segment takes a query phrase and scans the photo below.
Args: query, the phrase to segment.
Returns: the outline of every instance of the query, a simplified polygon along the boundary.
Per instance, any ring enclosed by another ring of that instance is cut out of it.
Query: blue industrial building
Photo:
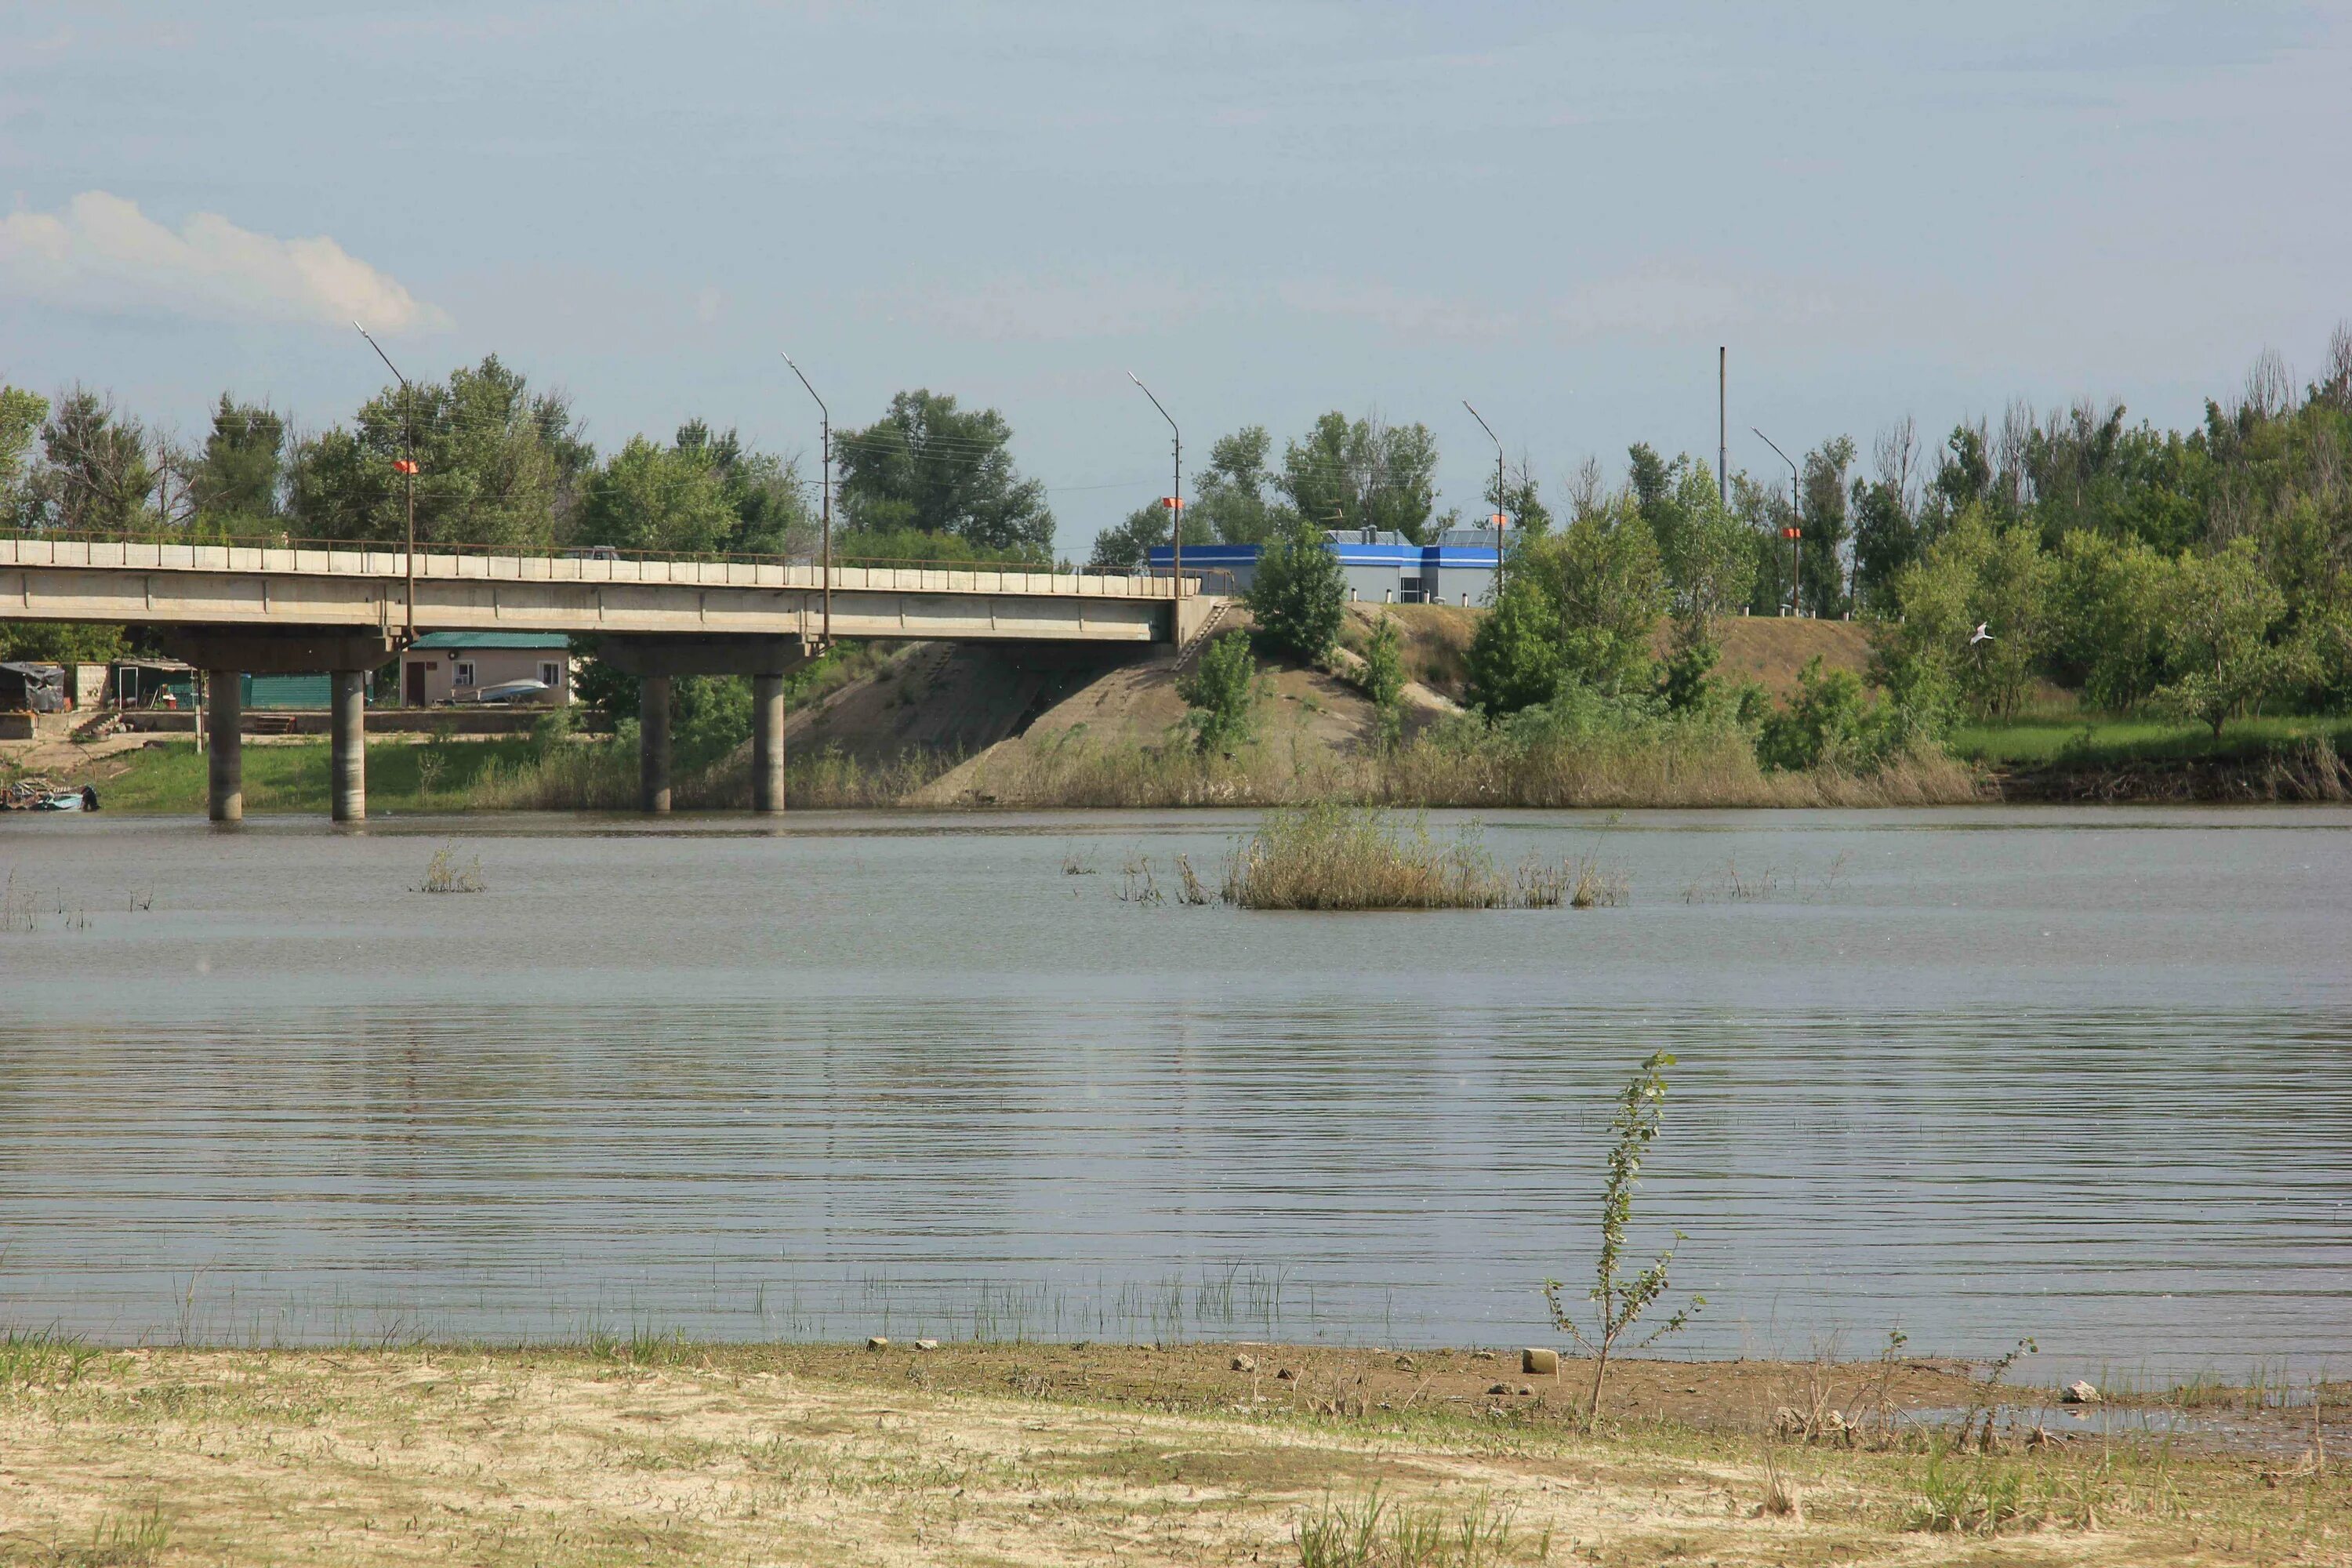
[[[1413,543],[1400,533],[1366,531],[1326,531],[1325,544],[1339,559],[1351,600],[1376,603],[1484,605],[1491,603],[1499,554],[1494,531],[1482,528],[1447,531],[1429,544]],[[1185,574],[1202,576],[1204,593],[1243,593],[1253,584],[1262,546],[1255,544],[1187,545],[1182,554]],[[1151,548],[1148,557],[1150,573],[1160,575],[1171,570],[1172,551],[1166,545]]]

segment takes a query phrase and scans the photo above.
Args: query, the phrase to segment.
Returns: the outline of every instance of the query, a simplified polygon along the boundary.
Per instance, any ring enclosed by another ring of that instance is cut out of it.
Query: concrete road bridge
[[[360,544],[171,543],[38,535],[0,540],[0,618],[152,625],[168,651],[206,673],[210,815],[217,822],[242,818],[240,675],[329,672],[332,693],[332,816],[339,821],[364,818],[364,680],[417,634],[487,630],[567,633],[593,638],[598,656],[642,681],[641,803],[651,813],[669,809],[669,694],[672,679],[691,674],[747,675],[753,680],[752,810],[770,814],[783,809],[782,679],[835,638],[974,640],[1005,644],[1181,644],[1206,622],[1217,600],[1202,596],[1200,581],[1102,576],[983,566],[836,566],[832,570],[772,558],[529,552],[491,549],[403,550]]]

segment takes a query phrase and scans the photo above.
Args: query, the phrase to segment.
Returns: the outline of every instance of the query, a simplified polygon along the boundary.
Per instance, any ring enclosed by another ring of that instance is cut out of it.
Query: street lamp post
[[[830,615],[833,564],[831,547],[831,509],[832,494],[829,409],[788,353],[782,356],[819,406],[821,415],[821,444],[823,472],[822,522],[822,637],[825,647],[830,647]]]
[[[404,458],[397,466],[405,481],[406,542],[405,555],[405,614],[407,640],[413,644],[415,639],[415,487],[417,467],[415,458],[413,386],[363,326],[354,320],[353,324],[402,385],[404,396]]]
[[[1498,437],[1476,409],[1464,398],[1464,405],[1495,443],[1497,452],[1497,485],[1493,520],[1496,532],[1497,557],[1495,588],[1495,599],[1499,604],[1504,584],[1504,531],[1506,524],[1506,487],[1507,483],[1504,447]]]
[[[1784,531],[1791,542],[1791,579],[1790,613],[1793,617],[1801,616],[1801,523],[1798,466],[1774,443],[1759,429],[1751,426],[1751,431],[1772,448],[1791,469],[1791,526]]]
[[[1142,390],[1171,426],[1173,438],[1173,486],[1168,504],[1171,519],[1171,599],[1181,599],[1181,547],[1182,510],[1181,453],[1181,429],[1155,395],[1130,370],[1129,378]],[[1171,637],[1181,639],[1181,626],[1171,626]]]

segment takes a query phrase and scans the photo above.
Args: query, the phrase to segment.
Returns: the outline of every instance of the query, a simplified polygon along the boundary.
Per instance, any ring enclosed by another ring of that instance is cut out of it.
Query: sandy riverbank
[[[1578,1431],[1579,1365],[1559,1379],[1522,1373],[1516,1354],[1208,1346],[724,1347],[646,1340],[559,1350],[140,1351],[17,1355],[0,1382],[0,1561],[12,1563],[1298,1563],[1320,1525],[1360,1523],[1376,1504],[1391,1554],[1338,1562],[2159,1563],[2352,1561],[2352,1480],[2291,1451],[2308,1411],[2255,1409],[2237,1424],[2273,1436],[2224,1444],[2132,1436],[2133,1421],[2070,1422],[2045,1394],[2014,1394],[1990,1452],[1937,1455],[1953,1411],[1990,1398],[1968,1369],[1943,1363],[1626,1364],[1601,1436]],[[1465,1528],[1486,1541],[1479,1555],[1411,1554],[1416,1532],[1460,1542]]]

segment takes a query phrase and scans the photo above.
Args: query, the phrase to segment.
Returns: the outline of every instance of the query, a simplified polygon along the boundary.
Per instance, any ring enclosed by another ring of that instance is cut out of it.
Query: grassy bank
[[[2242,719],[2227,721],[2219,736],[2202,723],[2104,716],[2055,716],[1964,726],[1953,733],[1949,750],[1963,760],[2010,768],[2035,768],[2057,766],[2115,767],[2150,763],[2241,758],[2292,751],[2323,737],[2340,752],[2352,752],[2352,721],[2340,717],[2286,717]]]
[[[1387,754],[1351,754],[1302,746],[1260,745],[1232,758],[1206,758],[1169,747],[1099,742],[1068,731],[1004,743],[929,792],[935,803],[1045,806],[1298,805],[1325,801],[1422,808],[1499,807],[1591,808],[1916,805],[1958,804],[1988,798],[1969,764],[1945,757],[1905,757],[1867,774],[1824,769],[1784,773],[1762,767],[1750,746],[1732,736],[1678,743],[1595,743],[1518,750],[1497,746],[1468,750],[1417,739]]]
[[[627,811],[637,805],[637,757],[630,745],[598,739],[543,745],[520,738],[432,742],[372,742],[367,747],[367,797],[371,816],[503,810]],[[201,816],[207,801],[206,759],[188,742],[163,742],[70,769],[50,770],[48,777],[96,786],[108,812]],[[953,760],[913,757],[896,764],[862,766],[835,752],[788,758],[787,804],[801,808],[889,805],[932,779]],[[247,742],[241,769],[247,813],[325,814],[329,808],[329,748],[326,741]],[[682,809],[740,809],[750,798],[749,758],[740,753],[705,768],[680,770],[674,781],[674,802]]]
[[[1965,1370],[1937,1363],[1625,1363],[1622,1425],[1587,1436],[1566,1415],[1578,1376],[1523,1378],[1512,1355],[1238,1347],[948,1345],[938,1349],[702,1345],[644,1335],[561,1349],[429,1348],[307,1352],[162,1350],[0,1354],[0,1563],[52,1564],[250,1563],[547,1564],[986,1563],[2343,1563],[2352,1552],[2352,1488],[2341,1470],[2284,1455],[2232,1454],[2130,1436],[2095,1437],[2052,1409],[2025,1410],[1959,1452],[1926,1412],[1984,1403]]]
[[[2218,735],[2208,726],[2144,719],[2064,715],[1963,728],[1954,738],[1953,752],[1981,768],[2000,797],[2016,800],[2333,802],[2352,798],[2352,721],[2340,717],[2256,718],[2229,721]]]

